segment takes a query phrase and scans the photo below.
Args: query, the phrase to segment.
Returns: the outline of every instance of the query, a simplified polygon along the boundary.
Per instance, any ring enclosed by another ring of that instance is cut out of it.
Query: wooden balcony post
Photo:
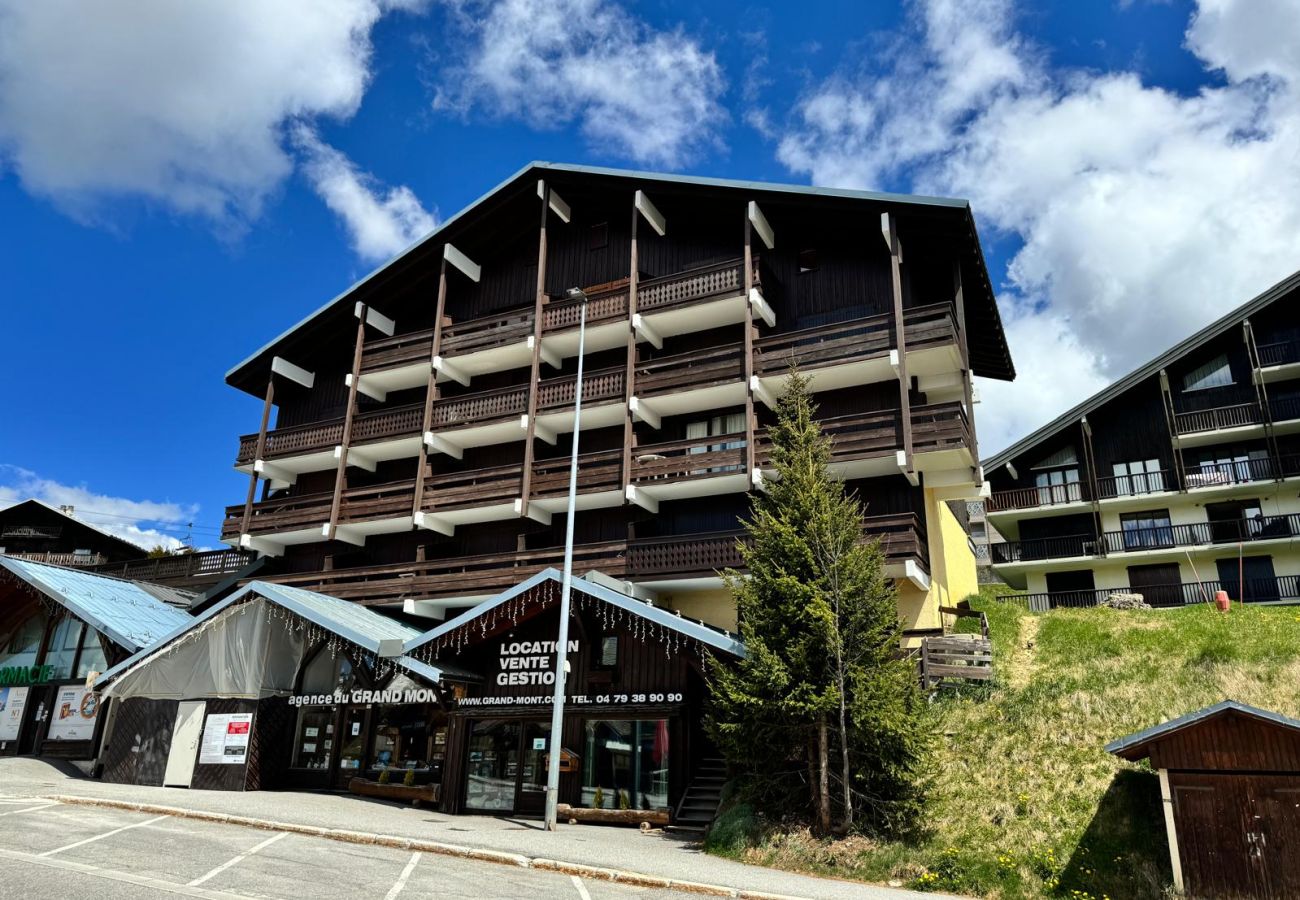
[[[913,469],[913,453],[912,426],[910,414],[910,381],[907,370],[905,323],[901,269],[903,253],[896,220],[892,213],[885,212],[881,217],[882,232],[891,256],[891,269],[895,342],[898,357],[897,374],[900,390],[900,408],[903,437],[904,470],[910,479]]]
[[[417,466],[414,485],[412,514],[413,520],[422,508],[426,465],[429,448],[423,445],[424,438],[432,429],[433,408],[438,398],[437,374],[432,361],[440,355],[442,332],[444,325],[447,284],[447,263],[445,252],[441,258],[437,295],[435,303],[435,315],[421,432],[422,447],[417,456]]]
[[[1167,371],[1162,368],[1159,373],[1159,386],[1162,397],[1162,406],[1165,412],[1166,422],[1171,445],[1178,487],[1179,491],[1186,491],[1186,481],[1180,441],[1178,435],[1176,420],[1168,378]]]
[[[953,273],[954,283],[954,313],[958,331],[958,342],[964,367],[962,374],[966,409],[970,434],[970,452],[977,468],[980,462],[974,410],[973,375],[969,363],[964,306],[964,286],[961,276],[960,261],[954,263]]]
[[[539,389],[544,310],[546,299],[545,285],[547,262],[547,227],[551,196],[550,186],[539,181],[539,194],[541,198],[536,289],[535,293],[532,354],[527,406],[527,421],[520,489],[521,515],[527,516],[532,482],[532,474],[535,452],[534,445]],[[572,440],[577,440],[576,431]]]
[[[251,522],[252,508],[255,498],[259,476],[257,470],[257,462],[262,459],[265,450],[267,433],[270,415],[274,399],[274,372],[269,375],[254,458],[254,464],[253,469],[250,473],[250,480],[241,528],[241,536],[247,533]]]
[[[743,262],[744,305],[745,314],[742,355],[744,368],[746,437],[745,458],[745,468],[751,488],[757,485],[755,464],[756,414],[753,389],[755,329],[753,304],[750,299],[754,289],[752,244],[753,230],[748,201],[743,208],[744,227],[743,248]]]
[[[636,206],[634,192],[634,201],[631,212],[629,281],[628,285],[627,354],[625,366],[624,435],[620,473],[620,489],[626,499],[632,476],[632,453],[635,434],[632,404],[635,388],[635,373],[637,358],[637,345],[635,329],[639,265],[638,228],[640,214]]]
[[[350,380],[334,488],[326,537],[331,540],[335,537],[341,504],[341,498],[346,482],[346,472],[353,420],[355,415],[365,334],[367,305],[361,303],[358,308],[358,322]]]
[[[1096,534],[1100,536],[1102,532],[1102,519],[1101,515],[1099,481],[1096,468],[1095,455],[1091,427],[1086,416],[1082,416],[1080,421],[1081,435],[1085,461],[1085,472],[1087,477]]]
[[[1260,360],[1252,324],[1248,318],[1243,323],[1243,337],[1247,350],[1248,360],[1251,370],[1251,380],[1255,387],[1256,401],[1260,409],[1269,454],[1277,462],[1273,467],[1275,480],[1280,481],[1284,478],[1281,469],[1281,452],[1277,440],[1266,386],[1262,379],[1255,377],[1260,368]]]

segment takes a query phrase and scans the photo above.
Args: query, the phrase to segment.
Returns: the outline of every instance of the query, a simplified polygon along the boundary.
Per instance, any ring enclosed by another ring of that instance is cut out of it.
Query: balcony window
[[[1187,392],[1227,386],[1234,384],[1229,363],[1226,355],[1220,355],[1209,362],[1193,370],[1185,375],[1183,379],[1183,390]]]
[[[1273,474],[1267,451],[1261,449],[1248,451],[1212,451],[1203,455],[1200,464],[1195,471],[1188,474],[1189,487],[1219,484],[1228,484],[1273,478]]]
[[[1054,505],[1082,501],[1079,470],[1078,466],[1035,472],[1035,483],[1038,490],[1039,505]]]
[[[1168,510],[1153,511],[1133,513],[1121,516],[1121,526],[1123,537],[1124,550],[1138,550],[1173,546],[1173,531]]]
[[[1164,479],[1160,461],[1156,459],[1118,463],[1113,464],[1114,484],[1114,492],[1116,496],[1151,493],[1165,490]]]

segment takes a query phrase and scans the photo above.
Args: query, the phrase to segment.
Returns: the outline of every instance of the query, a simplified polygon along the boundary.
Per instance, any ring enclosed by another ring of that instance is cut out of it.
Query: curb
[[[604,868],[543,858],[427,840],[290,823],[155,804],[65,795],[50,795],[46,799],[69,805],[109,808],[266,830],[292,833],[349,843],[425,852],[505,865],[548,871],[595,880],[642,887],[668,889],[699,895],[734,898],[738,900],[812,900],[807,898],[673,879],[636,872]]]

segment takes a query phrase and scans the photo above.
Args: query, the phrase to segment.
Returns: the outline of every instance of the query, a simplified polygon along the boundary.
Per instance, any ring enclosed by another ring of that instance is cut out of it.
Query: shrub
[[[415,782],[415,773],[413,769],[408,769],[405,774],[403,781],[403,784],[408,787],[414,786]]]
[[[593,807],[599,809],[603,808],[604,800],[604,795],[603,788],[598,786],[595,791],[593,797]]]
[[[378,779],[378,784],[388,784],[390,781],[390,771],[386,768],[380,772]]]

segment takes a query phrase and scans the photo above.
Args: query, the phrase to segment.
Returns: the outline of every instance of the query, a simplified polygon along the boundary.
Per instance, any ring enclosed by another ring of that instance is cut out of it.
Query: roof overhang
[[[441,255],[440,245],[456,240],[474,220],[494,208],[524,196],[535,196],[537,179],[593,179],[615,186],[659,185],[734,193],[760,202],[765,198],[806,198],[811,202],[864,203],[898,208],[900,212],[922,214],[932,220],[945,222],[945,230],[964,243],[967,276],[964,281],[968,307],[981,312],[975,321],[968,317],[973,370],[978,375],[1012,381],[1015,373],[970,205],[966,200],[915,195],[691,176],[533,161],[439,225],[433,231],[367,275],[227,372],[226,383],[256,396],[262,395],[274,356],[292,358],[309,348],[318,327],[333,329],[352,318],[357,302],[368,302],[381,296],[395,278],[411,274],[416,267],[427,263],[431,271]]]
[[[1226,715],[1234,714],[1248,717],[1270,724],[1300,731],[1300,722],[1276,713],[1231,700],[1227,700],[1115,740],[1105,746],[1105,751],[1130,761],[1136,761],[1146,758],[1149,754],[1151,744],[1188,729],[1199,726],[1210,720]]]

